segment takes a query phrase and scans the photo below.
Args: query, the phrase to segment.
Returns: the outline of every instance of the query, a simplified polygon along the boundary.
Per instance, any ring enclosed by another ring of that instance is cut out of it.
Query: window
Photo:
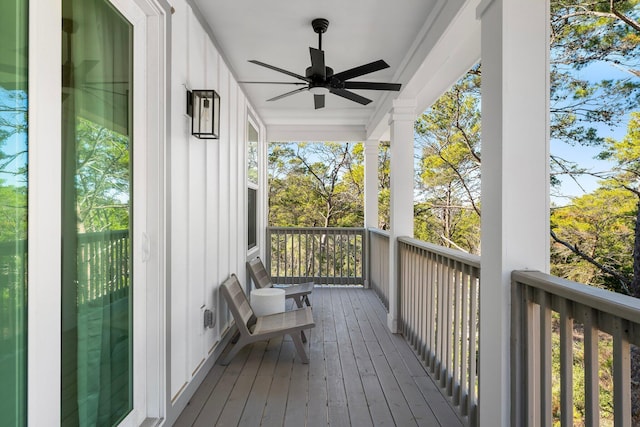
[[[253,188],[249,188],[248,191],[248,249],[251,249],[257,246],[257,190]]]
[[[106,0],[63,0],[62,52],[63,56],[62,133],[63,160],[62,319],[62,379],[61,426],[115,426],[133,409],[132,333],[133,323],[133,294],[131,237],[132,233],[132,155],[134,142],[131,116],[133,59],[133,26]]]
[[[26,0],[0,1],[0,155],[3,159],[0,165],[0,212],[3,218],[0,222],[0,410],[0,426],[26,426],[26,399],[27,315],[26,298],[27,276],[27,172],[27,93],[28,17]]]
[[[247,174],[248,196],[247,208],[248,214],[247,226],[248,248],[250,250],[258,245],[257,233],[258,191],[259,178],[258,159],[258,147],[259,135],[255,125],[249,119],[248,123],[247,140]]]

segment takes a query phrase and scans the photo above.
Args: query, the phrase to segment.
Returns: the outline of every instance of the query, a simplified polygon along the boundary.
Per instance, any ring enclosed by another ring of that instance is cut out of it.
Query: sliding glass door
[[[27,320],[26,316],[27,218],[27,87],[28,25],[27,0],[2,0],[0,4],[0,426],[26,426],[26,362]]]
[[[132,118],[133,26],[106,0],[63,0],[62,51],[62,144],[63,148],[62,253],[62,405],[61,424],[65,426],[114,426],[131,411],[133,406],[132,356],[133,338],[133,285],[131,240],[132,232],[132,160],[133,145]]]

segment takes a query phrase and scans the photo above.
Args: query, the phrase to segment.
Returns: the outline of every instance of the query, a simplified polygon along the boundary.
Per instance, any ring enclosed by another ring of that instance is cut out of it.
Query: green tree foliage
[[[128,229],[129,223],[129,189],[130,185],[129,154],[129,138],[88,120],[78,119],[76,131],[76,148],[77,152],[76,171],[76,200],[79,232],[96,232],[110,230]]]
[[[632,274],[632,260],[630,256],[634,243],[634,231],[637,207],[637,202],[631,193],[618,187],[607,185],[587,195],[574,199],[572,204],[559,208],[554,208],[551,217],[551,228],[556,240],[551,249],[552,273],[560,277],[621,292],[628,293],[629,278]]]
[[[616,165],[607,178],[604,185],[611,185],[617,188],[623,189],[627,192],[628,196],[633,198],[635,203],[634,232],[634,243],[631,251],[633,263],[629,285],[629,294],[640,298],[640,112],[631,112],[626,136],[620,141],[609,138],[606,142],[605,150],[601,153],[601,157],[615,161]]]
[[[596,145],[604,143],[604,139],[598,129],[617,127],[628,112],[638,108],[640,104],[640,65],[639,61],[640,27],[636,20],[640,13],[639,0],[621,1],[599,0],[551,0],[551,37],[550,41],[551,77],[551,137],[569,144]],[[552,154],[552,183],[557,184],[558,175],[567,174],[574,176],[585,171],[578,165]],[[608,77],[596,80],[581,71],[592,65],[597,65],[603,70],[621,71],[625,77]]]
[[[341,143],[327,142],[325,143],[271,143],[269,149],[269,225],[274,226],[337,227],[362,227],[364,223],[364,143]],[[389,191],[390,183],[389,142],[382,141],[379,145],[378,168],[378,178],[379,228],[389,229]]]
[[[415,126],[415,143],[419,158],[418,169],[418,187],[420,199],[415,208],[415,234],[417,238],[472,253],[479,253],[480,197],[480,78],[481,72],[479,64],[468,72],[417,119]]]
[[[379,143],[378,160],[378,229],[387,230],[390,228],[390,141],[382,141]]]
[[[336,226],[363,226],[363,154],[362,143],[325,143],[272,143],[269,149],[269,225],[277,226],[331,227]]]

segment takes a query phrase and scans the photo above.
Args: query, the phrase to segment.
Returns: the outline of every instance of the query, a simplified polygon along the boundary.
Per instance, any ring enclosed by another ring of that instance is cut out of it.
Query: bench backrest
[[[225,280],[221,286],[221,291],[226,300],[229,307],[233,315],[238,328],[242,334],[251,334],[250,329],[252,325],[256,323],[256,318],[247,298],[240,284],[236,275],[232,274],[229,278]]]
[[[249,272],[252,279],[255,284],[256,288],[268,288],[273,286],[270,277],[265,268],[259,256],[251,260],[246,262]]]

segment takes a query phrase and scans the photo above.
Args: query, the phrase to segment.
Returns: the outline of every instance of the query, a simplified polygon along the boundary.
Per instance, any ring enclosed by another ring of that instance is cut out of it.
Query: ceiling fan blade
[[[395,91],[399,91],[401,88],[401,84],[393,83],[388,83],[366,82],[350,82],[348,81],[344,83],[344,89],[355,89],[374,90]]]
[[[311,74],[317,76],[321,76],[323,80],[326,79],[326,70],[324,56],[324,51],[310,47],[311,67]]]
[[[277,67],[255,60],[249,60],[249,62],[277,71],[298,79],[309,82],[311,81],[310,79],[297,74]]]
[[[320,109],[325,107],[325,95],[323,94],[314,94],[314,105],[315,109]]]
[[[307,85],[307,83],[299,82],[286,82],[266,81],[240,81],[237,83],[244,84],[272,84],[293,85]]]
[[[342,89],[334,88],[330,88],[330,92],[334,94],[350,100],[356,102],[360,104],[366,105],[373,101],[369,99],[349,91]]]
[[[381,70],[390,67],[384,60],[379,60],[373,62],[334,74],[333,78],[343,81]]]
[[[269,99],[266,100],[268,101],[274,101],[290,96],[303,91],[308,90],[307,86],[302,88],[299,88],[294,90],[280,95]]]

